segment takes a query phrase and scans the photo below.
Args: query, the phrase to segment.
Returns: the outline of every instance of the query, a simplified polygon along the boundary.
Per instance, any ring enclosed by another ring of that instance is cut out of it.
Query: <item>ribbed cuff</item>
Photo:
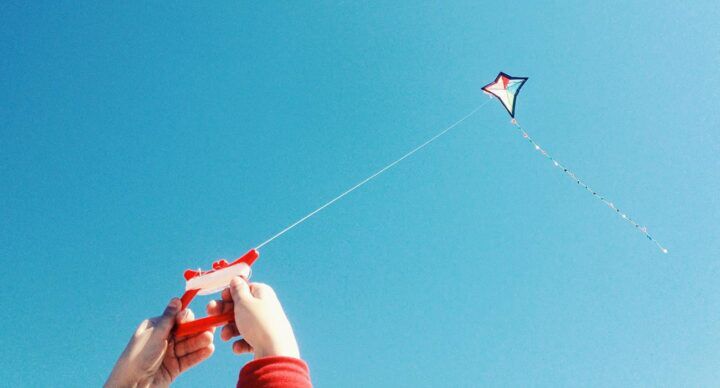
[[[280,356],[272,356],[258,359],[250,362],[243,367],[239,375],[238,388],[311,388],[312,384],[310,379],[308,365],[302,360],[297,358]]]

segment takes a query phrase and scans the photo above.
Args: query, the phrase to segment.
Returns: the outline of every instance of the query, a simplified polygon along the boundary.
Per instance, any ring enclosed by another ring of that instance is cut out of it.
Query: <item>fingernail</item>
[[[180,309],[181,307],[181,303],[179,299],[177,298],[173,298],[169,301],[168,305],[168,309],[169,308],[176,311]]]

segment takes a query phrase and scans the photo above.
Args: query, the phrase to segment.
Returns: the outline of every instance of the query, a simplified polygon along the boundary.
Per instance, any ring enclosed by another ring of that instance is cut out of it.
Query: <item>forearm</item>
[[[130,373],[127,373],[127,366],[122,358],[121,360],[118,360],[111,373],[104,385],[105,388],[114,388],[118,387],[127,388],[135,388],[139,386],[139,381],[131,378]]]
[[[168,385],[163,385],[151,384],[151,378],[139,379],[141,380],[127,378],[126,376],[116,376],[112,374],[105,383],[103,387],[106,388],[137,388],[152,387],[157,388],[168,387]]]
[[[132,362],[126,358],[124,353],[117,362],[104,385],[105,388],[129,388],[154,387],[166,387],[169,385],[163,385],[153,384],[153,376],[140,372],[134,366]]]

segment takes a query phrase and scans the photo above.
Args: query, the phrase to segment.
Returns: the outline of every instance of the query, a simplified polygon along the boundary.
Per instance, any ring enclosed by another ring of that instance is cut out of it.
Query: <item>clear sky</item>
[[[500,72],[530,77],[519,98],[516,117],[541,145],[644,225],[671,251],[666,255],[533,151],[508,122],[508,115],[496,101],[416,155],[261,250],[253,279],[274,285],[285,306],[317,387],[421,386],[704,386],[720,384],[720,198],[720,139],[720,8],[715,1],[676,2],[464,2],[357,4],[352,2],[263,4],[241,3],[1,3],[0,8],[0,231],[0,308],[0,386],[96,386],[101,384],[139,321],[161,312],[169,298],[183,292],[182,271],[241,254],[459,118],[486,99],[480,89]],[[176,386],[231,386],[248,357],[237,357],[219,339],[214,357],[181,377]]]

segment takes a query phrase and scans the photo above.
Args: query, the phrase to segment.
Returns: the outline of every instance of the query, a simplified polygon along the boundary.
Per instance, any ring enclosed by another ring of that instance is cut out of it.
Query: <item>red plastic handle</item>
[[[202,332],[218,326],[226,324],[234,321],[234,311],[230,311],[219,315],[210,316],[192,321],[188,322],[180,323],[175,327],[174,334],[176,338],[179,338]],[[185,309],[200,290],[187,290],[181,298],[182,309]]]
[[[179,324],[177,326],[174,334],[176,338],[179,338],[202,332],[210,329],[214,327],[220,326],[234,321],[234,311],[230,311],[219,315],[210,316],[192,321]]]
[[[183,310],[187,308],[190,303],[199,291],[200,290],[188,290],[182,295],[181,300],[181,306],[182,304],[181,310]]]

